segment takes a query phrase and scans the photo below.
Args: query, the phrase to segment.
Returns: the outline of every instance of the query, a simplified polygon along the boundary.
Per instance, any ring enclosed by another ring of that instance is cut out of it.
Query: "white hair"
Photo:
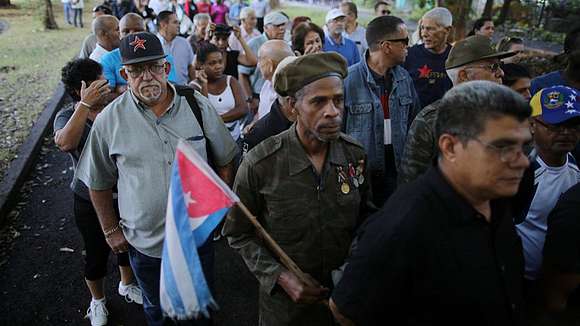
[[[209,14],[205,13],[197,13],[193,18],[193,23],[196,25],[201,22],[204,21],[210,21],[211,23],[211,18]]]
[[[240,20],[245,19],[251,14],[256,15],[255,11],[253,8],[249,7],[244,7],[240,12],[240,16],[239,14]]]
[[[438,24],[443,27],[448,27],[452,26],[453,20],[451,12],[446,8],[442,7],[436,7],[426,12],[422,17],[422,19],[429,19],[433,20]]]

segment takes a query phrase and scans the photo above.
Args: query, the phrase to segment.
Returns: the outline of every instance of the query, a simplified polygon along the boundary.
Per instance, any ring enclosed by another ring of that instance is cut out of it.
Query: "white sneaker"
[[[129,303],[133,302],[142,305],[143,303],[142,291],[139,286],[133,283],[128,285],[124,285],[120,281],[119,284],[118,291],[119,295],[124,296],[126,301]]]
[[[90,306],[87,311],[85,318],[90,319],[92,326],[106,326],[108,319],[108,311],[105,304],[105,300],[101,300],[97,301],[92,299]]]

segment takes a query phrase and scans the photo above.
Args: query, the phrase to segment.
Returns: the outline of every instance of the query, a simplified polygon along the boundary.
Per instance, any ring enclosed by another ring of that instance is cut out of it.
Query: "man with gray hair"
[[[478,80],[485,80],[501,84],[502,82],[503,72],[500,67],[500,59],[515,55],[515,52],[496,52],[489,38],[481,36],[473,36],[457,42],[450,52],[445,65],[447,73],[452,82],[454,87],[464,82]],[[417,116],[411,125],[407,138],[400,165],[399,184],[411,182],[426,171],[432,165],[437,153],[437,140],[435,136],[435,126],[437,119],[437,113],[443,104],[438,100],[424,108]]]
[[[261,46],[269,40],[283,40],[288,22],[288,17],[278,11],[274,11],[267,14],[264,19],[264,33],[261,35],[252,39],[248,44],[253,53],[258,54]],[[265,80],[262,75],[261,70],[257,67],[250,67],[241,65],[238,67],[239,75],[239,79],[245,92],[248,97],[246,100],[250,105],[250,109],[253,114],[257,114],[259,102],[259,96]],[[259,61],[258,66],[261,64]]]
[[[258,58],[259,62],[258,67],[264,79],[264,83],[260,92],[260,100],[258,110],[257,119],[260,119],[266,115],[270,110],[277,97],[277,94],[274,89],[273,84],[273,76],[279,63],[285,58],[291,56],[295,56],[289,45],[284,40],[269,40],[261,46],[258,52]]]
[[[115,16],[109,15],[102,15],[93,20],[92,25],[92,29],[97,41],[97,45],[90,55],[89,58],[100,63],[102,56],[119,47],[120,38],[119,29],[119,21]]]
[[[426,106],[439,99],[452,87],[452,83],[445,71],[445,62],[448,56],[452,46],[447,42],[452,28],[452,16],[448,9],[441,7],[436,7],[423,15],[419,28],[419,33],[422,43],[409,48],[408,53],[404,67],[409,73],[413,80],[415,88],[420,98],[422,106]]]
[[[206,161],[210,150],[214,169],[227,184],[232,182],[232,161],[237,151],[237,147],[221,118],[206,98],[197,92],[188,100],[180,90],[167,81],[170,68],[160,41],[153,33],[140,32],[127,35],[120,42],[120,51],[123,67],[121,73],[128,83],[129,89],[108,105],[94,122],[87,142],[79,160],[76,176],[90,189],[90,197],[98,216],[106,242],[114,253],[129,252],[129,259],[135,276],[143,293],[143,309],[149,326],[163,326],[163,317],[160,305],[159,287],[162,250],[165,233],[165,220],[170,178],[178,140],[184,138]],[[212,238],[199,248],[200,258],[204,274],[211,287],[213,277],[213,253]],[[114,211],[112,190],[117,187],[120,215]],[[196,101],[200,121],[190,103]],[[201,322],[195,325],[208,325],[209,321]]]
[[[511,220],[522,205],[513,197],[518,191],[525,171],[529,166],[526,150],[532,139],[528,121],[531,111],[527,101],[517,93],[506,87],[487,81],[476,81],[463,84],[449,91],[443,98],[436,129],[438,163],[417,180],[396,192],[379,213],[368,218],[369,222],[360,229],[356,250],[349,259],[342,278],[335,288],[329,306],[340,325],[524,325],[522,246]]]
[[[205,13],[197,13],[193,18],[194,30],[192,34],[187,38],[194,53],[197,53],[197,50],[202,42],[206,41],[206,34],[208,25],[211,23],[211,18],[209,14]]]

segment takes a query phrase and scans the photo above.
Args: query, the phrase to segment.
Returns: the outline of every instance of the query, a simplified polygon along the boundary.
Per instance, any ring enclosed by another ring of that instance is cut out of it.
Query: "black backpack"
[[[195,90],[189,86],[177,85],[174,84],[175,90],[176,88],[177,95],[185,97],[191,109],[201,128],[203,136],[205,140],[206,144],[205,148],[206,148],[207,161],[210,166],[215,170],[213,155],[211,151],[210,144],[205,134],[201,109],[198,104],[195,98]]]

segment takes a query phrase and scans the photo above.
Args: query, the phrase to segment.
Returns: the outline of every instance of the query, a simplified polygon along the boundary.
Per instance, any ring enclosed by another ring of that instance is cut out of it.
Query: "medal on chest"
[[[350,193],[351,188],[348,182],[348,178],[342,166],[338,166],[337,169],[338,184],[340,185],[340,189],[341,193],[346,194]]]

